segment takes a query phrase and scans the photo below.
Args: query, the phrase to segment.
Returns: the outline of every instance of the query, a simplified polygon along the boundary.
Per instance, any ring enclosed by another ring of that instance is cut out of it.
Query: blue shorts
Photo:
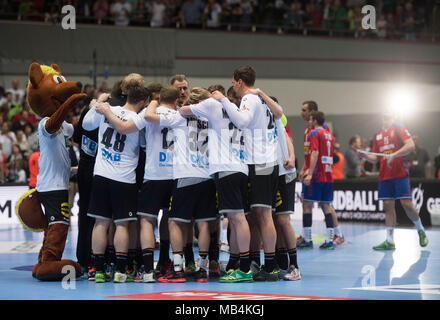
[[[308,186],[303,183],[302,187],[302,193],[304,197],[304,201],[327,203],[333,203],[333,183],[323,182],[318,182],[312,181]]]
[[[378,200],[386,200],[407,199],[411,199],[412,197],[409,179],[407,176],[403,178],[394,179],[379,181],[378,188]]]

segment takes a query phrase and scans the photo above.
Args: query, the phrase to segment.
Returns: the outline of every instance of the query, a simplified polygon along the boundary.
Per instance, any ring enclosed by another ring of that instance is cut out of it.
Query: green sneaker
[[[229,272],[225,275],[219,278],[219,282],[224,283],[230,283],[249,282],[253,282],[253,276],[252,271],[248,270],[247,274],[239,269],[237,270],[232,271],[234,272]]]
[[[185,271],[185,276],[189,277],[195,274],[196,270],[195,264],[194,263],[190,263],[186,266]]]
[[[134,282],[135,274],[136,273],[132,272],[126,271],[126,273],[127,277],[125,282]]]
[[[320,249],[329,250],[334,250],[334,246],[333,242],[324,242],[320,247]]]
[[[105,272],[100,271],[96,271],[95,274],[94,279],[95,283],[104,283],[108,281],[109,281],[106,276]]]
[[[254,275],[253,277],[254,281],[264,281],[264,282],[268,281],[275,282],[273,281],[278,281],[280,280],[279,276],[280,270],[278,269],[273,270],[272,272],[268,272],[264,270],[263,266],[262,266],[259,272]]]
[[[372,248],[375,250],[395,250],[395,244],[393,243],[389,243],[386,239],[385,241],[378,245]]]
[[[425,247],[427,246],[429,241],[428,240],[428,239],[424,230],[420,230],[418,231],[419,237],[419,243],[421,247]]]

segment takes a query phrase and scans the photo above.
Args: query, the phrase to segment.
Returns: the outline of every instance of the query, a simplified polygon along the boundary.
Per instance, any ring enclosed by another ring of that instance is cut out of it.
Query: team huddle
[[[157,88],[145,87],[141,76],[132,73],[124,79],[122,88],[126,96],[124,103],[104,93],[96,101],[92,100],[81,116],[80,123],[83,134],[80,138],[82,154],[97,159],[88,163],[89,169],[78,173],[79,182],[87,180],[91,189],[89,199],[82,199],[80,186],[80,233],[77,254],[80,264],[88,270],[89,279],[97,282],[185,282],[189,280],[205,283],[209,277],[230,283],[260,281],[301,280],[301,274],[297,259],[297,249],[313,249],[311,228],[313,203],[318,203],[324,213],[328,238],[319,248],[329,250],[344,242],[333,206],[333,182],[332,173],[334,137],[328,130],[324,115],[312,100],[303,103],[302,117],[310,124],[304,135],[305,162],[297,177],[303,182],[303,233],[297,240],[289,216],[294,213],[296,173],[294,147],[282,108],[273,97],[254,87],[256,75],[252,67],[246,66],[235,69],[232,79],[233,85],[227,93],[221,85],[213,85],[206,89],[195,87],[189,90],[186,78],[180,75],[173,77],[170,84]],[[219,220],[222,215],[228,220],[229,260],[225,268],[219,261]],[[400,146],[408,140],[409,134],[389,152],[389,161],[380,167],[399,165],[407,149],[402,152]],[[403,198],[393,193],[397,187],[384,186],[379,184],[379,197],[385,193],[384,202]],[[159,221],[160,239],[159,261],[154,269],[155,229]],[[422,247],[428,244],[418,216],[410,216],[419,231]],[[394,249],[392,234],[388,230],[387,241],[374,249],[385,250]],[[199,250],[196,264],[193,251],[193,238],[195,228]],[[87,219],[93,222],[93,229],[81,228]],[[378,161],[378,156],[360,155],[371,161]],[[264,250],[264,264],[260,263],[260,248]],[[142,151],[146,158],[139,169]],[[140,172],[144,172],[140,184],[137,178]],[[392,229],[393,223],[387,221],[388,229]],[[168,256],[171,245],[172,259]],[[90,135],[95,130],[96,138]]]

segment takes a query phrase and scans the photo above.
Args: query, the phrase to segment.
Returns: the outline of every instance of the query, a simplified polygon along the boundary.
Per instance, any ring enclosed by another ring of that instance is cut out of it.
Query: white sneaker
[[[146,273],[148,272],[143,272],[142,277],[143,280],[141,280],[145,283],[152,283],[156,282],[155,278],[154,277],[154,271],[149,271],[151,272]]]
[[[293,266],[290,266],[288,271],[286,275],[284,275],[283,279],[286,280],[293,281],[300,280],[301,278],[301,274],[298,268],[296,268],[292,265]]]
[[[125,283],[127,279],[127,275],[124,273],[116,272],[114,273],[113,282],[118,283]]]
[[[203,259],[203,258],[199,256],[197,262],[197,266],[196,271],[200,270],[201,268],[205,270],[205,271],[209,271],[208,270],[209,259],[207,258]]]

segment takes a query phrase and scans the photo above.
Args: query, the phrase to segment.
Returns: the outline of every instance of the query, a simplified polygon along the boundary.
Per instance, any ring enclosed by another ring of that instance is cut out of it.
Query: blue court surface
[[[384,226],[356,223],[340,223],[347,242],[332,251],[319,250],[319,244],[324,241],[325,227],[323,221],[314,221],[313,230],[315,245],[314,250],[298,251],[298,263],[303,276],[301,281],[283,281],[268,283],[221,284],[214,280],[203,283],[189,282],[180,284],[160,283],[133,283],[117,284],[111,283],[97,284],[82,279],[72,282],[41,282],[31,277],[31,269],[36,262],[43,234],[26,231],[20,226],[0,226],[0,300],[124,300],[129,299],[194,300],[273,300],[318,299],[360,299],[395,300],[440,300],[440,228],[426,229],[430,244],[424,248],[419,247],[417,233],[414,228],[397,228],[395,232],[396,251],[392,252],[376,252],[371,248],[386,239]],[[76,225],[71,228],[63,257],[76,260],[75,256],[77,232]],[[221,251],[220,260],[225,264],[229,255]],[[301,230],[301,220],[293,223],[296,231]],[[159,254],[156,250],[156,261]]]

